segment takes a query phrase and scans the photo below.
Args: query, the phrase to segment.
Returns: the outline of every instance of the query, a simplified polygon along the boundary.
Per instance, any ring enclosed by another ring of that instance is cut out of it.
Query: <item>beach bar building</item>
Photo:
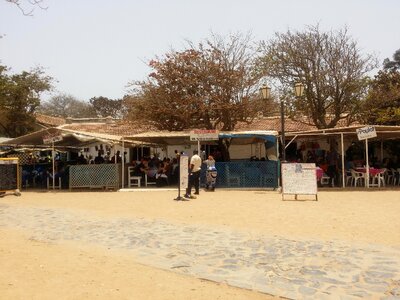
[[[172,157],[176,151],[192,156],[193,150],[198,148],[198,143],[190,140],[190,131],[180,132],[148,131],[139,133],[136,126],[125,128],[109,122],[108,124],[100,123],[64,124],[55,127],[46,128],[20,137],[5,141],[2,146],[7,147],[8,151],[3,151],[3,156],[19,158],[21,170],[21,188],[92,188],[111,188],[116,189],[129,186],[127,178],[129,177],[128,169],[134,161],[139,161],[144,155],[153,156],[157,155],[161,160],[165,157]],[[275,188],[279,186],[278,177],[279,164],[278,159],[278,131],[246,131],[244,132],[220,132],[218,138],[229,140],[230,161],[217,160],[218,180],[218,187],[247,188]],[[208,155],[217,148],[218,141],[201,141],[201,155]],[[101,164],[91,163],[99,152],[110,160],[114,159],[113,163]],[[87,163],[80,163],[80,157],[84,157]],[[109,130],[99,130],[105,127]]]

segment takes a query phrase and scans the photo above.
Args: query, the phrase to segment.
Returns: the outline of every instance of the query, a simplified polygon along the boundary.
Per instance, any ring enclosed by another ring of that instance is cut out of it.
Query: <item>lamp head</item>
[[[304,85],[301,83],[299,82],[295,84],[295,93],[296,97],[302,97],[304,92]]]
[[[271,88],[264,84],[260,89],[261,94],[264,100],[266,100],[270,98]]]

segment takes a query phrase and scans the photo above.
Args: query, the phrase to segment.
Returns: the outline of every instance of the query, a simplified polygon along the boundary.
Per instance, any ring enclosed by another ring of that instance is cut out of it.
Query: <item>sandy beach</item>
[[[156,189],[151,191],[117,192],[23,192],[20,197],[10,195],[0,199],[0,205],[8,216],[14,212],[23,213],[37,211],[61,214],[66,213],[87,215],[97,220],[134,219],[172,224],[178,228],[193,227],[231,230],[257,236],[295,240],[337,241],[343,244],[354,244],[400,250],[400,219],[398,215],[400,208],[400,194],[398,190],[370,191],[345,191],[335,190],[319,192],[318,201],[282,201],[280,193],[273,191],[238,191],[218,190],[214,192],[202,192],[198,198],[190,201],[174,201],[177,191],[161,191]],[[173,269],[157,268],[134,255],[127,249],[96,244],[89,241],[53,237],[44,241],[31,233],[37,224],[24,224],[24,222],[34,222],[27,218],[0,225],[0,299],[106,299],[275,299],[267,293],[216,282],[177,272]],[[31,212],[33,220],[40,217]]]

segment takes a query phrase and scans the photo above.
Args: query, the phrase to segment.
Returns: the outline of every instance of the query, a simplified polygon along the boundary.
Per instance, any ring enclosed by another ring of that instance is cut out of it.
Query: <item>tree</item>
[[[385,71],[386,70],[394,70],[392,71],[400,70],[400,49],[399,49],[394,53],[393,57],[393,61],[392,61],[387,58],[385,59],[383,63]]]
[[[391,125],[400,125],[400,72],[394,69],[390,69],[388,70],[381,70],[371,82],[371,86],[363,107],[363,120],[368,124]]]
[[[54,96],[47,101],[41,104],[38,108],[38,112],[52,116],[65,118],[69,117],[76,118],[83,118],[96,117],[96,114],[92,106],[88,103],[77,99],[71,95],[61,93],[61,94]]]
[[[311,26],[302,32],[293,32],[289,30],[285,33],[276,33],[274,38],[268,42],[262,42],[261,47],[263,55],[261,61],[262,71],[267,76],[277,81],[282,87],[282,98],[285,102],[285,106],[290,116],[302,119],[303,115],[307,118],[309,123],[321,128],[328,128],[335,127],[339,120],[346,118],[348,123],[354,121],[359,110],[361,100],[365,94],[368,82],[367,77],[369,71],[376,67],[376,60],[371,54],[364,57],[360,54],[356,42],[350,38],[346,28],[338,31],[322,32],[318,26]],[[296,82],[302,82],[305,86],[305,92],[304,97],[293,99],[293,87]]]
[[[154,70],[145,81],[136,83],[130,97],[125,99],[130,102],[130,118],[139,119],[149,122],[160,129],[173,130],[180,130],[194,128],[233,130],[238,121],[249,121],[256,113],[259,108],[258,98],[253,97],[258,93],[258,86],[260,75],[254,72],[255,52],[251,47],[251,37],[238,34],[230,36],[228,40],[215,35],[196,46],[190,42],[184,51],[171,51],[161,58],[157,57],[148,64]],[[221,142],[220,147],[226,160],[229,160],[229,139]]]
[[[0,133],[9,137],[16,137],[28,133],[33,130],[33,125],[35,120],[33,114],[40,103],[40,93],[51,90],[51,84],[52,78],[45,75],[41,69],[35,69],[30,72],[23,71],[22,73],[10,75],[6,66],[0,66]]]
[[[5,1],[10,3],[16,5],[25,16],[32,16],[34,11],[36,7],[39,7],[41,9],[47,9],[47,7],[43,6],[43,0],[5,0]]]
[[[119,99],[115,100],[100,96],[101,97],[94,97],[89,100],[89,101],[98,117],[106,117],[110,116],[117,119],[120,119],[124,117],[126,113],[126,108],[122,99]]]

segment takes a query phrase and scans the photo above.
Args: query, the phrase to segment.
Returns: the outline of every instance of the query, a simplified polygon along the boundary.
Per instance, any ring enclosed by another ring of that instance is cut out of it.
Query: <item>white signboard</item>
[[[317,184],[316,167],[314,163],[282,163],[281,169],[282,175],[282,195],[286,194],[297,195],[317,195]]]
[[[362,128],[356,129],[358,140],[363,140],[371,138],[377,137],[376,131],[374,126],[367,126]]]
[[[219,138],[219,134],[218,130],[194,130],[190,132],[190,140],[193,141],[203,141],[218,140]]]
[[[180,158],[180,181],[180,189],[185,191],[186,193],[186,189],[188,188],[188,165],[189,159],[188,161],[188,156],[184,155],[181,155]]]
[[[62,135],[58,135],[58,134],[56,135],[51,135],[43,136],[43,143],[46,144],[50,144],[54,142],[62,141],[63,139]]]

